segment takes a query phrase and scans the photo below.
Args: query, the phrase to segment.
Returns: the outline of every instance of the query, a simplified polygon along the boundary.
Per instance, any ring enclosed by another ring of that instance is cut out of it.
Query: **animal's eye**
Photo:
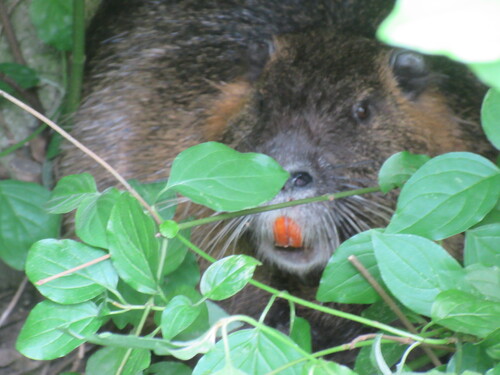
[[[370,107],[369,103],[366,101],[362,101],[358,103],[357,103],[353,106],[352,113],[353,111],[353,116],[357,121],[362,122],[368,120],[371,114]]]

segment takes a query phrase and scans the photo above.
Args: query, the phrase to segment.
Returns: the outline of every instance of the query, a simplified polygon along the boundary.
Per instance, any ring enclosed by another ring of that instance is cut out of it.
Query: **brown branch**
[[[35,283],[38,286],[40,286],[51,281],[62,277],[73,273],[77,271],[85,268],[105,260],[110,258],[110,253],[105,255],[75,267],[64,271],[46,278],[40,280]]]
[[[1,327],[17,304],[21,296],[24,291],[27,284],[27,277],[24,277],[24,278],[16,291],[16,292],[11,301],[5,310],[2,314],[0,318],[0,327]]]
[[[418,331],[412,323],[408,319],[405,315],[393,300],[363,265],[354,254],[348,257],[348,259],[351,263],[363,276],[381,297],[384,301],[389,307],[397,316],[403,324],[411,333],[418,334]],[[436,367],[441,365],[439,358],[433,353],[431,349],[424,344],[422,348],[432,362]]]

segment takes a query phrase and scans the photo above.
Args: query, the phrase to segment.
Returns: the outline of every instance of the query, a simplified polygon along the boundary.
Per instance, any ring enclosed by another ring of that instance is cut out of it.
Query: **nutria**
[[[218,2],[219,8],[197,7],[187,2],[185,8],[155,2],[139,8],[122,32],[102,45],[96,53],[89,72],[87,96],[75,118],[74,135],[102,156],[127,177],[149,181],[165,177],[172,158],[187,147],[206,140],[222,141],[242,151],[258,151],[272,156],[291,173],[290,179],[272,203],[375,185],[377,172],[383,161],[393,153],[403,150],[434,155],[454,150],[485,152],[488,148],[477,124],[478,110],[484,89],[466,74],[463,68],[440,59],[429,61],[417,53],[385,47],[364,32],[354,33],[351,27],[336,27],[316,13],[302,13],[304,19],[294,19],[292,11],[283,24],[296,22],[299,32],[275,37],[283,31],[293,31],[271,22],[276,10],[266,14],[268,23],[256,16],[263,7],[231,12]],[[324,203],[312,204],[235,220],[215,227],[219,234],[215,236],[212,228],[198,232],[199,242],[220,258],[236,250],[250,253],[263,261],[264,266],[258,268],[257,278],[302,297],[312,299],[323,267],[339,243],[358,232],[386,224],[394,205],[395,195],[375,194]],[[298,308],[298,313],[308,318],[312,325],[316,348],[342,343],[352,338],[357,329],[354,325]],[[59,167],[64,174],[91,171],[102,186],[110,185],[112,179],[91,161],[67,145]],[[249,286],[224,306],[232,312],[259,316],[270,297]],[[303,239],[293,246],[277,245],[272,229],[278,217],[288,217],[299,229]],[[267,319],[274,326],[286,326],[287,304],[278,302]],[[310,31],[311,20],[322,28]],[[146,16],[155,29],[149,28],[144,21]],[[350,306],[341,308],[358,311],[362,308]],[[295,7],[299,2],[281,2]]]

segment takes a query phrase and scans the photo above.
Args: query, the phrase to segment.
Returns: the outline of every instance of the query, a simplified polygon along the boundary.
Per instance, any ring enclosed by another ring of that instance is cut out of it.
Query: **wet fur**
[[[403,149],[433,155],[454,150],[487,152],[488,147],[477,125],[478,110],[484,89],[472,79],[468,79],[463,68],[437,59],[429,63],[429,72],[418,79],[405,79],[395,73],[391,61],[394,51],[373,40],[373,26],[390,7],[391,1],[366,2],[348,1],[243,1],[176,2],[131,2],[133,17],[119,12],[93,57],[88,74],[86,98],[75,118],[74,135],[107,160],[126,177],[150,181],[166,177],[173,157],[187,147],[206,140],[222,141],[242,151],[263,152],[273,157],[292,173],[305,171],[311,175],[312,183],[300,188],[289,182],[272,203],[375,185],[378,168],[388,156]],[[257,269],[256,278],[304,298],[313,299],[323,267],[337,246],[347,238],[368,228],[384,226],[390,218],[396,195],[374,194],[295,207],[282,211],[241,218],[198,229],[194,235],[200,245],[219,258],[232,253],[248,253],[262,259],[265,264]],[[299,307],[297,312],[311,321],[316,349],[349,341],[359,330],[359,326]],[[274,247],[272,224],[278,215],[290,216],[301,225],[304,235],[303,249],[279,249]],[[113,184],[111,178],[91,161],[67,145],[59,168],[62,174],[90,171],[96,176],[101,187]],[[244,291],[223,304],[231,312],[259,316],[268,301],[269,295],[248,286]],[[266,321],[286,331],[289,307],[285,301],[277,301]],[[367,121],[358,121],[353,115],[354,105],[367,102],[371,108]],[[359,313],[362,306],[332,306]],[[308,30],[313,26],[321,26],[320,30]],[[289,35],[275,35],[300,31]]]

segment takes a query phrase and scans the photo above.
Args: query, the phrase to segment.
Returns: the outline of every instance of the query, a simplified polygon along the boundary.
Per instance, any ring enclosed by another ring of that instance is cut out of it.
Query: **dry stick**
[[[0,90],[0,96],[2,96],[11,102],[45,123],[78,148],[93,159],[108,171],[144,206],[159,225],[162,221],[158,215],[147,203],[130,185],[115,169],[91,150],[78,141],[63,129],[52,121],[40,113],[24,103],[2,90]]]
[[[110,258],[110,254],[106,254],[106,255],[100,257],[70,269],[66,270],[62,272],[51,276],[40,280],[35,283],[35,284],[39,286],[58,278],[71,274],[79,270],[90,266]]]
[[[16,292],[11,301],[5,310],[2,314],[0,318],[0,327],[1,327],[17,304],[21,296],[24,291],[27,284],[27,277],[24,277],[24,278],[16,291]]]
[[[392,299],[374,278],[358,259],[355,255],[351,255],[347,258],[351,263],[363,276],[382,298],[384,301],[390,308],[398,317],[403,324],[410,332],[414,334],[418,334],[417,330],[414,326],[407,318],[401,310]],[[431,349],[423,344],[422,348],[435,366],[438,367],[442,364],[437,356],[433,353]]]

